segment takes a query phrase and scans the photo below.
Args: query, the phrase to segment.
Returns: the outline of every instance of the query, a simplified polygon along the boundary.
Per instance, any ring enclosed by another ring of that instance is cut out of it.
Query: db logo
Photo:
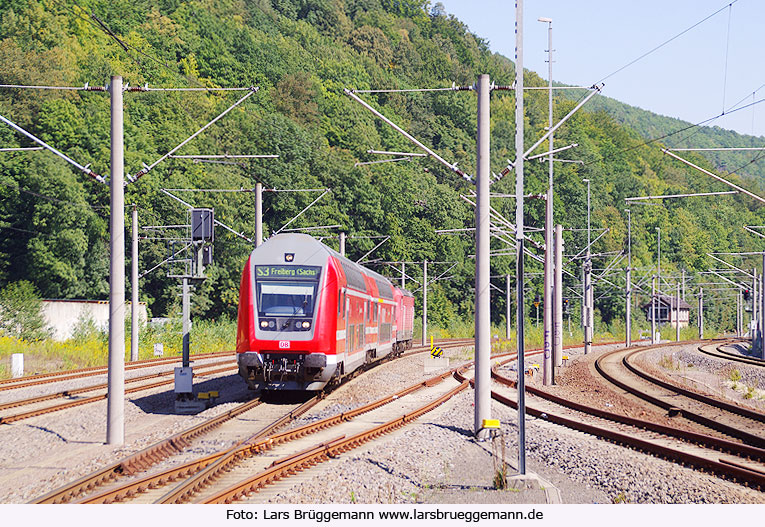
[[[290,349],[290,341],[279,341],[279,348],[282,349]]]

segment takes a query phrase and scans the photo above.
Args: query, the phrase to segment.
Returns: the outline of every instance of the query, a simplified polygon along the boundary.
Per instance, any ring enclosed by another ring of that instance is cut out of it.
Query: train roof
[[[325,265],[328,256],[333,256],[340,262],[347,275],[351,274],[355,271],[372,279],[379,283],[380,281],[392,288],[395,287],[388,278],[349,259],[309,235],[301,233],[286,233],[273,236],[267,240],[259,247],[253,250],[251,257],[253,264],[260,264],[272,263],[276,261],[297,265]],[[285,255],[293,255],[293,260],[287,262]],[[381,290],[381,296],[390,297],[390,291],[385,294]],[[412,296],[408,291],[403,291],[405,295]],[[362,284],[358,284],[363,289],[367,288]],[[348,276],[349,282],[352,277]]]

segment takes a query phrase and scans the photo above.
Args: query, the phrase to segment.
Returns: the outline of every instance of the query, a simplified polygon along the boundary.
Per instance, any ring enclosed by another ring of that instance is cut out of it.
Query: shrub
[[[0,331],[15,338],[32,341],[46,338],[50,335],[50,331],[46,324],[42,314],[42,302],[35,287],[29,281],[20,281],[9,284],[0,291]]]

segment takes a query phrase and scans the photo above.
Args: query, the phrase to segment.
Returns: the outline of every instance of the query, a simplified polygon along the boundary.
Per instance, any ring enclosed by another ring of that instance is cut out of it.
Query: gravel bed
[[[540,501],[539,496],[523,492],[493,490],[492,443],[473,441],[473,392],[469,389],[408,427],[317,467],[290,490],[270,497],[273,503],[362,503],[467,502],[528,503]],[[23,503],[152,444],[169,435],[232,408],[234,402],[248,398],[248,390],[235,374],[214,379],[198,378],[202,391],[218,389],[221,393],[219,404],[197,416],[173,415],[173,389],[129,397],[125,410],[126,439],[124,447],[105,446],[105,401],[0,427],[0,503]],[[527,469],[557,486],[565,503],[610,503],[618,500],[634,503],[765,503],[765,494],[535,419],[527,419]],[[368,403],[393,389],[402,389],[439,372],[424,372],[422,355],[387,363],[355,379],[326,398],[303,422]],[[517,469],[516,412],[493,402],[493,415],[502,419],[505,448],[511,476]],[[580,371],[586,371],[586,365],[575,350],[566,350],[574,363],[565,370],[570,373],[581,359]],[[212,436],[198,448],[206,452],[222,445]],[[452,367],[466,354],[454,352]]]
[[[491,449],[491,442],[479,444],[472,439],[473,413],[473,392],[469,391],[446,403],[436,416],[425,416],[415,425],[376,443],[371,447],[346,454],[312,478],[270,498],[268,503],[439,503],[441,490],[458,487],[469,496],[469,503],[525,503],[524,493],[493,490],[492,485],[494,467],[487,451]],[[527,456],[527,471],[536,473],[559,488],[564,503],[765,503],[765,494],[714,477],[533,418],[527,418],[526,448]],[[506,459],[511,466],[510,475],[517,471],[517,422],[515,411],[494,403],[492,413],[502,421],[506,448]],[[458,466],[474,466],[466,484],[464,475],[456,472]]]
[[[698,352],[696,346],[691,345],[671,350],[657,350],[641,355],[637,361],[637,365],[665,380],[700,393],[732,401],[740,405],[747,406],[760,411],[765,411],[765,368],[708,356]]]

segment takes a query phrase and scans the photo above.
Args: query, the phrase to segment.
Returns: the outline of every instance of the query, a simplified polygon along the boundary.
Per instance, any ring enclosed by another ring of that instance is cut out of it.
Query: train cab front
[[[317,326],[321,318],[319,313],[322,267],[310,265],[255,265],[253,271],[250,336],[246,339],[249,343],[246,350],[238,350],[239,373],[251,389],[270,390],[321,390],[335,373],[336,367],[333,355],[329,355],[320,343],[320,332]]]

